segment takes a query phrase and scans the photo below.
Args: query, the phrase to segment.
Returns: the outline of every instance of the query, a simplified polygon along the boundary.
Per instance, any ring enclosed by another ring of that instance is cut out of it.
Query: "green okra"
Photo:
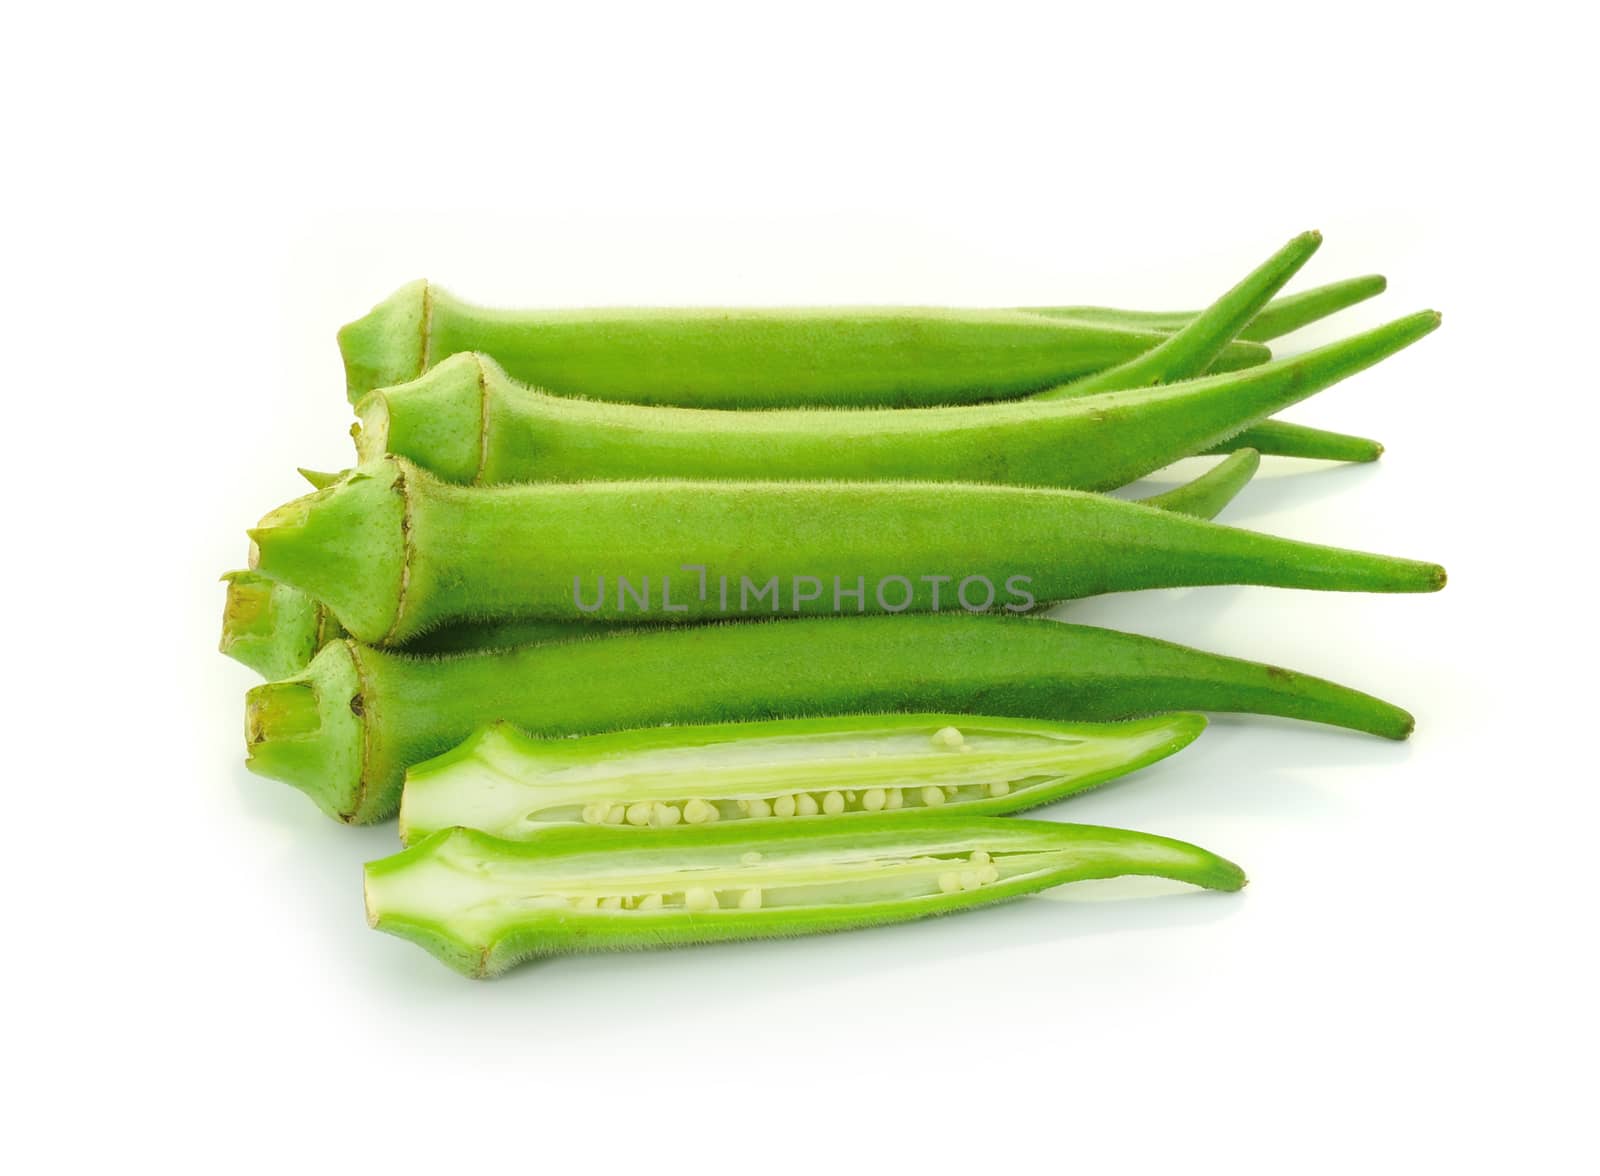
[[[1232,452],[1238,447],[1247,444],[1262,454],[1342,462],[1375,462],[1384,452],[1384,446],[1375,440],[1274,419],[1262,421],[1237,435],[1229,441],[1204,451],[1207,456]]]
[[[1248,325],[1239,332],[1239,339],[1261,342],[1268,342],[1384,292],[1387,282],[1382,275],[1368,275],[1333,283],[1275,300],[1262,309]],[[1160,312],[1125,310],[1091,306],[1019,308],[1040,315],[1139,330],[1176,331],[1191,323],[1199,311]]]
[[[1177,711],[1245,712],[1304,719],[1403,740],[1414,726],[1407,711],[1372,696],[1307,675],[1114,631],[1032,618],[938,614],[917,616],[831,618],[669,628],[492,652],[422,659],[341,640],[325,645],[305,671],[289,679],[257,686],[247,696],[246,738],[249,769],[301,789],[325,812],[347,822],[371,822],[395,815],[405,769],[451,749],[487,723],[503,719],[537,736],[599,733],[669,723],[713,723],[842,714],[978,712],[1073,721],[1115,721]]]
[[[319,648],[346,633],[326,607],[305,593],[252,571],[234,571],[224,575],[228,585],[220,649],[270,680],[290,676],[304,668]],[[407,652],[426,654],[501,649],[542,642],[578,639],[616,629],[585,620],[510,620],[461,623],[432,630],[406,644]],[[1250,480],[1261,462],[1253,449],[1234,452],[1191,481],[1140,501],[1159,509],[1206,519],[1214,518]],[[330,486],[344,475],[302,472],[319,488]]]
[[[408,845],[444,828],[463,826],[511,840],[523,840],[552,825],[607,824],[650,830],[728,821],[742,822],[885,814],[1001,815],[1031,808],[1091,789],[1176,753],[1202,734],[1205,717],[1190,712],[1119,723],[1094,724],[950,714],[869,715],[647,728],[578,738],[537,739],[504,722],[482,728],[463,744],[406,772],[399,813],[400,838]]]
[[[1401,350],[1438,327],[1439,315],[1425,311],[1317,350],[1249,370],[1166,385],[1074,397],[928,409],[750,412],[644,407],[545,395],[512,381],[493,361],[475,355],[453,359],[408,385],[376,392],[362,400],[357,443],[367,461],[388,452],[405,457],[452,481],[483,483],[604,480],[648,477],[744,479],[969,481],[1098,490],[1119,487],[1172,462],[1221,443],[1246,447],[1240,431]]]
[[[981,817],[910,816],[711,826],[643,839],[615,828],[551,828],[523,842],[503,841],[473,830],[450,829],[365,868],[365,905],[371,926],[414,942],[456,970],[475,978],[492,976],[525,959],[584,951],[627,949],[785,936],[856,928],[941,914],[1024,895],[1074,881],[1134,875],[1160,877],[1218,891],[1238,891],[1247,881],[1239,866],[1194,845],[1145,833],[1095,826]]]
[[[366,643],[399,645],[440,626],[489,618],[634,623],[642,619],[673,623],[789,614],[1024,611],[1036,604],[1144,588],[1248,584],[1336,591],[1429,592],[1443,588],[1446,573],[1437,564],[1304,543],[1172,514],[1136,503],[1068,490],[927,483],[631,482],[465,487],[445,483],[396,458],[364,465],[338,485],[280,507],[251,532],[255,569],[321,600],[347,631]]]
[[[1166,333],[1052,318],[1023,311],[888,307],[761,309],[742,308],[503,311],[473,307],[422,281],[408,285],[338,333],[352,404],[374,389],[412,380],[454,353],[477,351],[491,354],[514,378],[562,396],[703,408],[890,407],[959,403],[1024,396],[1125,361],[1164,342]],[[1226,367],[1262,361],[1271,355],[1260,343],[1231,343],[1220,355]]]

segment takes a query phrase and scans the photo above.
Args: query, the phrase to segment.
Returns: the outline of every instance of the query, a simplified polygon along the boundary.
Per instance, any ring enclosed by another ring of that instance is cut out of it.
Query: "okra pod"
[[[1239,334],[1240,339],[1261,342],[1268,342],[1384,292],[1387,280],[1381,275],[1368,275],[1332,283],[1271,301]],[[1127,310],[1091,306],[1021,307],[1038,315],[1138,330],[1180,331],[1200,313],[1195,311],[1160,312]]]
[[[342,640],[326,645],[301,675],[255,687],[247,696],[246,739],[250,770],[301,788],[324,812],[348,822],[371,822],[395,815],[405,769],[448,750],[488,723],[503,719],[537,736],[590,734],[670,723],[710,723],[844,714],[977,712],[1074,721],[1113,721],[1178,711],[1246,712],[1305,719],[1402,740],[1414,726],[1408,712],[1372,696],[1314,677],[1109,630],[1032,618],[938,614],[920,616],[856,617],[672,628],[492,652],[419,659]]]
[[[402,289],[338,333],[352,404],[374,389],[412,380],[454,353],[478,351],[492,355],[515,378],[561,396],[704,408],[889,407],[962,403],[1022,396],[1119,364],[1164,342],[1164,333],[1052,318],[1022,311],[887,307],[764,309],[741,308],[502,311],[473,307],[421,280]],[[1258,343],[1231,343],[1220,356],[1229,366],[1262,361],[1271,353]]]
[[[222,577],[228,583],[220,650],[271,680],[298,674],[322,645],[346,633],[326,607],[301,591],[251,571],[233,571]],[[580,620],[514,620],[478,621],[435,628],[406,644],[407,653],[429,654],[502,649],[542,642],[579,639],[616,631],[618,627]],[[1232,453],[1189,482],[1139,501],[1155,508],[1206,519],[1214,518],[1249,482],[1261,460],[1252,449]],[[343,475],[302,472],[320,489],[331,485]]]
[[[1207,722],[1200,714],[1165,715],[1130,722],[1090,724],[984,715],[871,715],[647,728],[571,739],[536,739],[503,722],[482,728],[463,744],[406,772],[399,814],[400,837],[407,845],[451,826],[464,826],[510,840],[523,840],[552,825],[609,824],[649,831],[728,820],[738,822],[884,814],[1000,815],[1030,809],[1098,786],[1176,753],[1199,736]]]
[[[1145,588],[1246,584],[1344,591],[1431,592],[1444,586],[1444,570],[1436,564],[1308,544],[1163,512],[1140,504],[1077,491],[965,484],[724,482],[630,482],[464,487],[447,484],[394,457],[361,466],[340,484],[280,507],[251,532],[255,569],[321,600],[349,633],[368,643],[401,644],[442,625],[492,617],[634,623],[641,619],[671,622],[797,614],[965,611],[1025,611],[1035,603]]]
[[[407,850],[365,866],[365,901],[370,925],[420,945],[455,970],[477,979],[492,976],[525,959],[583,951],[624,949],[764,938],[842,930],[942,914],[1021,896],[1074,881],[1134,875],[1160,877],[1218,891],[1238,891],[1247,881],[1240,867],[1185,842],[1127,830],[1016,819],[913,816],[709,826],[644,840],[614,828],[552,828],[524,842],[506,842],[466,828],[442,831]]]
[[[453,482],[574,481],[647,477],[740,479],[973,481],[1097,490],[1118,487],[1179,459],[1224,442],[1243,447],[1256,438],[1239,434],[1266,417],[1390,356],[1437,328],[1438,315],[1426,311],[1300,356],[1235,373],[1152,387],[1057,398],[1050,392],[1026,401],[938,408],[739,412],[638,406],[547,395],[517,383],[487,357],[463,356],[440,365],[422,379],[366,397],[359,407],[358,449],[368,461],[386,452],[405,456]]]

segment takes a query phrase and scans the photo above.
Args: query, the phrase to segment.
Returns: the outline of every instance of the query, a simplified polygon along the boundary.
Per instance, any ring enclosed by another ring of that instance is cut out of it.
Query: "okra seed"
[[[978,870],[965,870],[960,872],[959,879],[962,889],[976,889],[980,884],[980,875]]]
[[[739,901],[739,909],[750,910],[759,909],[762,905],[763,893],[757,887],[744,892]]]
[[[747,805],[748,815],[752,818],[765,818],[771,815],[771,807],[765,799],[761,798],[750,799]]]
[[[845,798],[838,792],[830,792],[825,795],[822,804],[823,811],[829,815],[836,815],[843,812],[845,805]]]
[[[604,823],[610,806],[602,801],[585,805],[582,811],[582,819],[585,823],[594,824]]]
[[[814,797],[809,794],[801,793],[796,796],[796,806],[798,815],[805,816],[817,815],[819,808],[818,803]]]
[[[992,782],[987,785],[987,791],[990,796],[995,797],[1005,796],[1009,793],[1011,785],[1008,781],[1001,780]]]
[[[980,872],[980,882],[985,883],[991,883],[997,881],[1000,875],[998,868],[991,864],[983,868]]]
[[[944,804],[947,796],[939,786],[928,785],[921,790],[921,798],[924,804],[930,807],[934,807]]]
[[[719,905],[715,891],[705,887],[690,887],[685,892],[684,904],[686,909],[694,911],[717,909]]]
[[[675,806],[657,803],[653,809],[652,818],[654,824],[665,827],[675,825],[680,820],[680,812]]]
[[[936,747],[953,748],[962,746],[964,742],[964,737],[958,728],[947,726],[936,731],[932,737],[932,741]]]
[[[716,811],[713,806],[701,799],[696,798],[688,801],[685,805],[683,811],[683,819],[690,824],[698,824],[707,823],[715,819]]]
[[[883,809],[887,801],[887,795],[884,789],[868,789],[862,796],[862,805],[865,810],[875,812]]]
[[[889,791],[886,801],[885,808],[891,810],[900,809],[903,804],[903,790],[898,787]]]
[[[772,806],[774,814],[782,819],[794,816],[797,808],[796,797],[786,794],[775,799]]]
[[[650,823],[653,805],[649,802],[641,801],[628,806],[626,813],[626,819],[629,824],[641,827],[646,826]]]
[[[957,893],[961,888],[961,882],[957,872],[947,872],[941,874],[938,879],[938,884],[941,891],[945,893]]]
[[[623,823],[626,813],[626,807],[619,803],[610,805],[606,814],[606,822],[610,824],[619,824]]]
[[[981,849],[972,852],[970,860],[975,863],[987,863],[991,861],[991,855],[986,851]]]

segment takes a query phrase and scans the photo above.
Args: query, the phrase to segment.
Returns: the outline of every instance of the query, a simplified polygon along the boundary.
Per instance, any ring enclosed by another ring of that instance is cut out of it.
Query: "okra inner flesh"
[[[936,914],[1013,897],[1071,881],[1135,874],[1157,876],[1216,890],[1238,890],[1246,880],[1237,866],[1194,845],[1127,830],[1001,818],[882,816],[686,829],[661,837],[642,837],[617,828],[553,827],[520,844],[461,828],[440,831],[417,845],[366,867],[366,904],[371,925],[416,942],[469,976],[489,976],[526,957],[566,952],[770,937],[843,929]]]
[[[650,729],[564,740],[534,740],[504,723],[485,728],[461,747],[409,771],[400,810],[401,837],[408,843],[456,824],[517,841],[548,825],[581,824],[653,829],[743,821],[908,812],[1008,814],[1091,788],[1177,752],[1206,727],[1202,715],[1182,713],[1129,722],[1096,724],[954,715],[879,715]]]

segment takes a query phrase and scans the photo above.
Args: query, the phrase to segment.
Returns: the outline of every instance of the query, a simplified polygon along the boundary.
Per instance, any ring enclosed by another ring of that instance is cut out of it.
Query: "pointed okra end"
[[[252,668],[269,680],[285,678],[304,670],[323,641],[329,622],[322,607],[304,593],[252,571],[233,571],[222,577],[228,583],[219,651]]]
[[[345,366],[348,395],[352,405],[373,389],[416,379],[426,368],[431,295],[428,282],[420,279],[401,288],[362,317],[342,327],[338,333],[338,342]]]
[[[1234,500],[1259,469],[1261,456],[1255,449],[1243,448],[1230,454],[1196,479],[1175,489],[1140,500],[1147,505],[1173,513],[1177,513],[1207,520],[1215,519],[1226,506]]]
[[[384,459],[355,469],[329,487],[295,500],[269,513],[248,533],[253,543],[252,570],[302,591],[325,605],[344,628],[365,642],[378,642],[387,636],[399,618],[405,568],[406,472],[399,462]]]
[[[446,359],[414,381],[375,390],[360,400],[355,410],[360,422],[352,431],[362,464],[392,454],[407,458],[448,482],[471,483],[480,476],[485,455],[486,415],[491,377],[503,382],[504,374],[492,360],[474,353],[462,353]]]
[[[1265,307],[1241,334],[1241,338],[1265,342],[1275,339],[1325,317],[1383,293],[1387,287],[1387,279],[1381,275],[1365,275],[1319,287],[1277,300]]]
[[[358,669],[350,643],[342,640],[326,646],[299,675],[255,687],[246,696],[246,728],[247,766],[252,772],[293,785],[307,795],[327,814],[350,824],[375,819],[364,807],[364,703]]]
[[[327,472],[298,467],[297,471],[307,483],[315,489],[326,489],[346,475],[349,471]]]

